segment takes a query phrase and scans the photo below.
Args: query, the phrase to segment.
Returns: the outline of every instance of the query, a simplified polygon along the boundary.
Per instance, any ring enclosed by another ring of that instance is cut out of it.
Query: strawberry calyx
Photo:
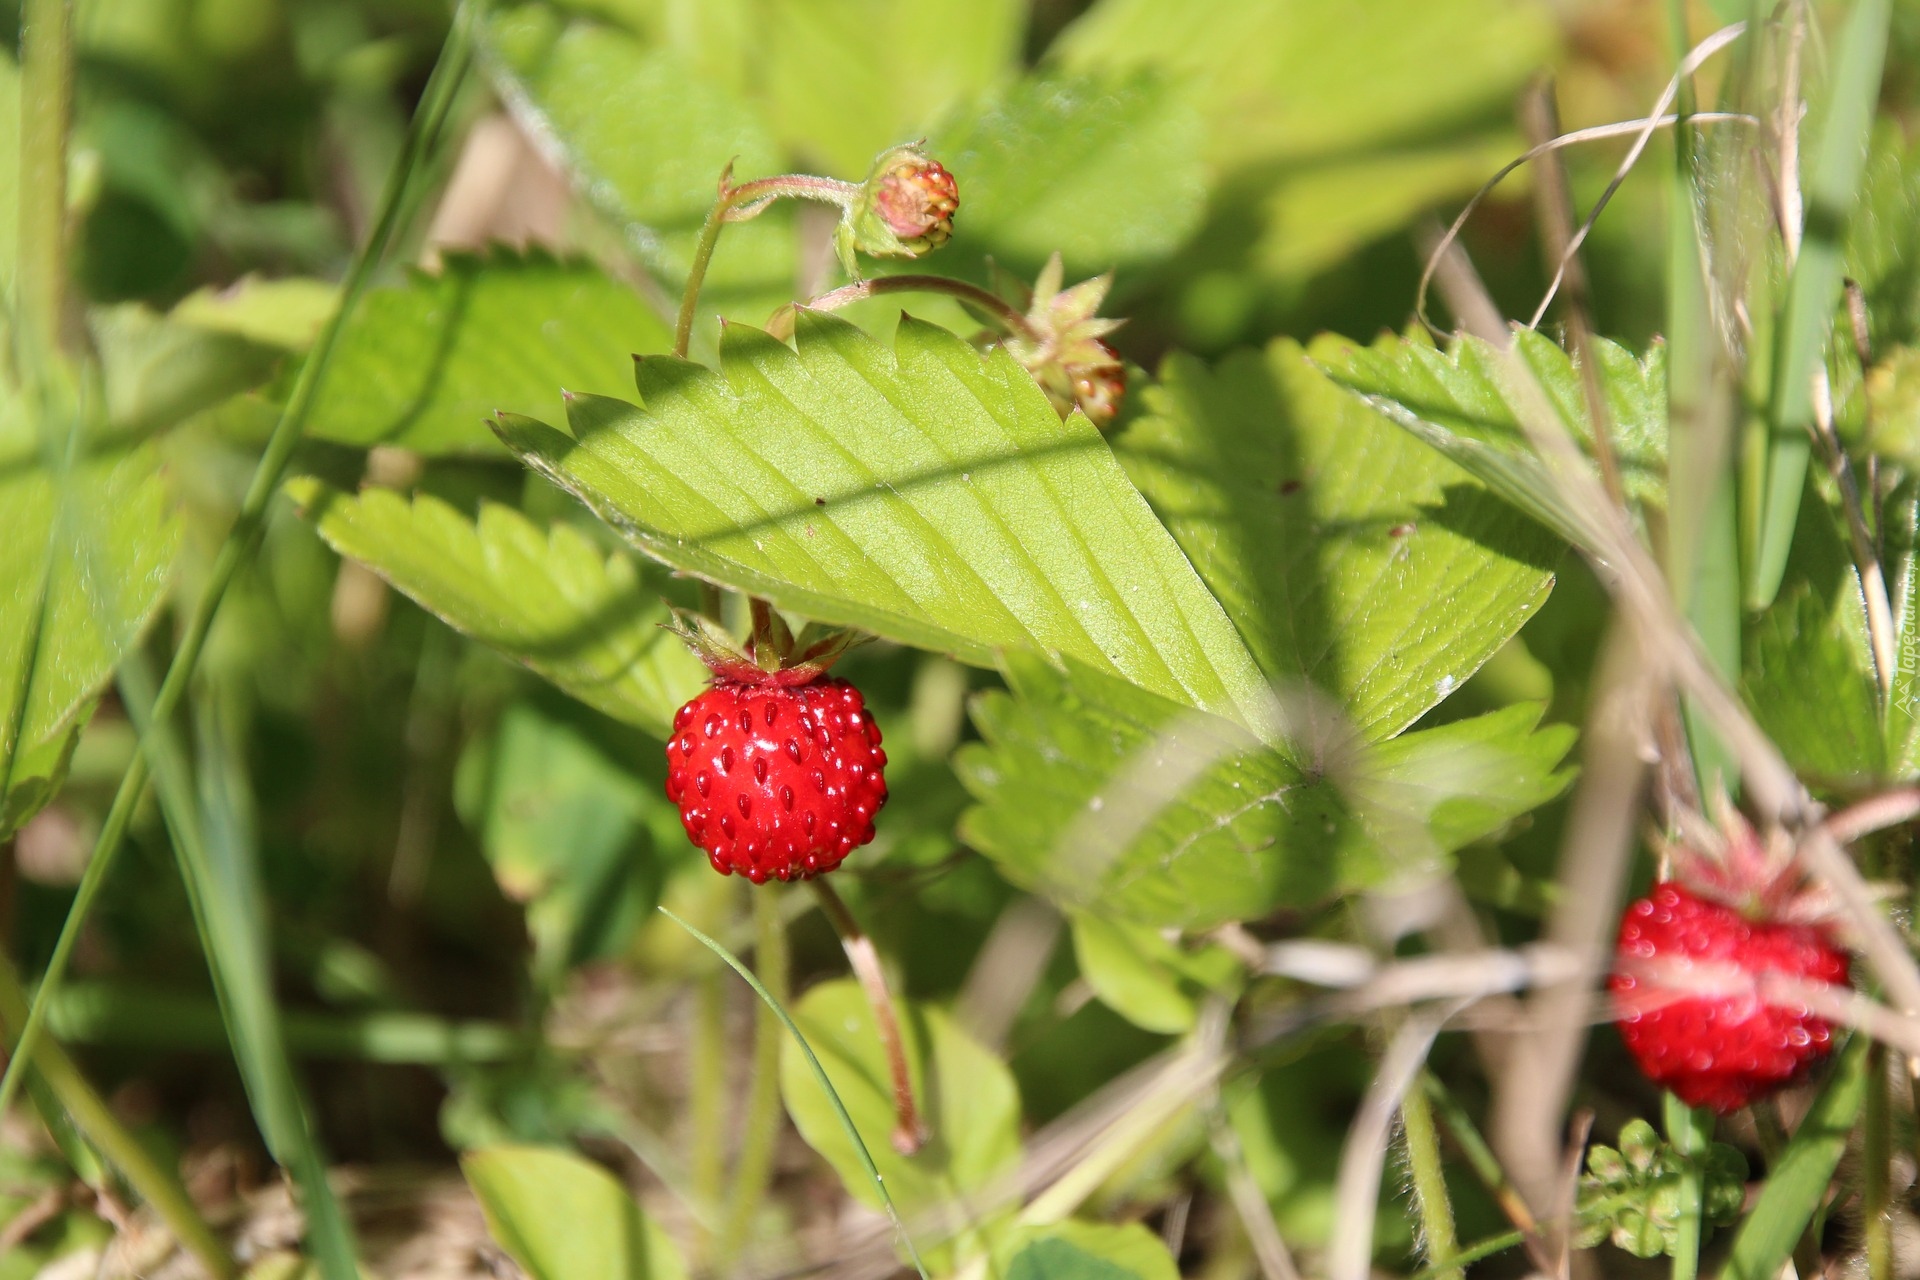
[[[1701,899],[1727,907],[1754,923],[1805,925],[1842,933],[1847,918],[1827,886],[1810,881],[1797,854],[1797,843],[1785,829],[1775,827],[1762,836],[1722,791],[1713,797],[1713,818],[1685,809],[1676,816],[1677,839],[1654,838],[1654,845],[1669,869],[1666,877]]]
[[[846,652],[872,638],[862,633],[810,623],[796,636],[777,610],[757,598],[752,601],[753,628],[749,639],[744,644],[716,620],[684,608],[670,607],[670,621],[662,625],[673,631],[718,679],[762,687],[797,687],[820,679]]]

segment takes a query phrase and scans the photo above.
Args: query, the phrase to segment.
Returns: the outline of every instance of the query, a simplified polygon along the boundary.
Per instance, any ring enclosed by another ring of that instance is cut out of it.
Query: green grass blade
[[[1736,1234],[1729,1259],[1720,1274],[1720,1280],[1770,1280],[1781,1272],[1806,1226],[1821,1207],[1865,1098],[1868,1038],[1856,1035],[1840,1056],[1833,1073],[1765,1183],[1758,1200]]]
[[[218,732],[203,732],[202,784],[196,796],[191,762],[169,724],[152,722],[153,678],[143,655],[136,652],[122,665],[121,692],[152,762],[160,803],[218,995],[220,1008],[258,1126],[274,1159],[296,1176],[308,1222],[307,1238],[327,1280],[355,1280],[358,1271],[349,1224],[327,1180],[326,1169],[289,1057],[272,987],[265,915],[247,825],[235,801],[245,784],[231,750],[222,748]]]
[[[1699,1162],[1711,1144],[1714,1124],[1712,1114],[1702,1109],[1691,1108],[1670,1092],[1663,1096],[1666,1136],[1676,1152],[1691,1159],[1683,1164],[1679,1177],[1679,1224],[1671,1259],[1671,1280],[1695,1280],[1699,1269],[1699,1257],[1703,1236],[1703,1176]]]
[[[1805,181],[1805,236],[1787,283],[1776,341],[1768,408],[1768,441],[1757,553],[1748,584],[1747,601],[1749,608],[1765,608],[1777,593],[1791,546],[1811,449],[1812,378],[1823,360],[1840,288],[1845,229],[1857,199],[1883,69],[1891,10],[1890,0],[1857,0],[1838,39],[1829,78],[1832,90],[1814,164]]]
[[[667,908],[663,906],[658,909],[719,957],[745,981],[780,1020],[802,1050],[814,1075],[832,1104],[839,1120],[860,1158],[919,1275],[928,1280],[928,1273],[863,1140],[815,1052],[788,1012],[745,965],[721,944]]]
[[[164,722],[178,709],[228,587],[250,555],[265,526],[267,508],[302,437],[308,413],[323,380],[339,334],[398,229],[405,192],[445,121],[471,56],[471,6],[463,3],[426,87],[391,176],[373,232],[354,259],[338,310],[327,324],[299,376],[254,471],[239,512],[216,557],[202,593],[187,620],[178,648],[155,697],[155,719]],[[0,1080],[0,1115],[5,1113],[22,1083],[23,1071],[44,1029],[48,1000],[59,988],[84,925],[119,850],[149,781],[149,762],[143,750],[135,754],[115,794],[29,1011]]]

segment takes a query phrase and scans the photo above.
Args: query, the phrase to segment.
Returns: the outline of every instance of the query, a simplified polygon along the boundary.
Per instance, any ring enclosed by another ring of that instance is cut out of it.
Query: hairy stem
[[[673,353],[677,357],[686,358],[689,351],[700,291],[714,252],[730,206],[730,189],[723,177],[721,190],[708,212],[695,247],[676,320]]]
[[[728,1051],[725,1023],[725,970],[716,967],[698,978],[694,993],[692,1050],[689,1059],[689,1108],[691,1113],[692,1181],[694,1203],[699,1207],[702,1254],[713,1263],[720,1247],[710,1230],[722,1193],[725,1167]]]
[[[167,723],[179,707],[226,592],[252,552],[265,523],[266,512],[303,433],[307,416],[322,384],[340,334],[397,229],[406,186],[438,135],[470,59],[473,10],[463,3],[431,75],[388,184],[374,229],[352,264],[339,305],[322,330],[259,459],[240,510],[219,551],[155,699],[152,722]],[[46,1011],[63,978],[82,929],[150,780],[144,741],[124,773],[83,876],[0,1084],[0,1114],[4,1114],[20,1089],[23,1062],[31,1060],[44,1028]]]
[[[1894,1264],[1890,1209],[1892,1143],[1887,1048],[1877,1042],[1868,1050],[1866,1092],[1862,1133],[1862,1229],[1865,1242],[1868,1280],[1892,1280]]]
[[[912,1155],[930,1136],[916,1108],[902,1035],[878,954],[835,890],[822,877],[809,880],[823,910],[839,935],[850,964],[867,997],[889,1062],[896,1110],[896,1127],[891,1137],[892,1145],[903,1155]]]
[[[1459,1280],[1465,1272],[1447,1265],[1458,1250],[1455,1222],[1431,1103],[1427,1093],[1417,1083],[1401,1098],[1401,1119],[1426,1259],[1442,1280]]]
[[[20,129],[17,291],[20,328],[29,370],[41,370],[59,348],[68,284],[66,218],[67,143],[71,117],[74,78],[72,0],[27,0],[21,15],[21,112]]]
[[[722,1274],[743,1245],[770,1184],[780,1122],[779,1054],[782,1025],[772,1008],[763,1003],[757,1006],[752,1079],[732,1187],[713,1257],[715,1271]],[[755,960],[761,982],[776,1001],[788,1000],[789,961],[785,925],[777,896],[761,889],[752,893],[755,934]]]
[[[1700,1248],[1702,1241],[1703,1181],[1700,1162],[1712,1137],[1713,1121],[1712,1114],[1702,1109],[1689,1107],[1669,1092],[1664,1097],[1665,1124],[1669,1141],[1678,1154],[1687,1158],[1679,1178],[1679,1211],[1676,1237],[1672,1253],[1670,1274],[1673,1280],[1694,1280],[1698,1273]]]

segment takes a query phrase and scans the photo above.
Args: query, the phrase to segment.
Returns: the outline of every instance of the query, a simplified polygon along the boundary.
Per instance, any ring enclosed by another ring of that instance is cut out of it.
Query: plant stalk
[[[1862,1230],[1866,1248],[1868,1280],[1892,1280],[1894,1264],[1890,1209],[1892,1143],[1887,1051],[1885,1045],[1876,1042],[1868,1051],[1866,1089],[1862,1135]]]
[[[438,135],[470,59],[473,9],[463,2],[430,78],[389,181],[373,232],[353,262],[339,304],[322,331],[266,444],[235,520],[216,557],[204,589],[187,622],[154,702],[153,723],[167,723],[178,709],[227,590],[250,555],[265,524],[266,511],[299,442],[343,328],[395,234],[407,183]],[[117,790],[47,966],[0,1083],[0,1115],[18,1094],[24,1062],[31,1060],[44,1029],[47,1009],[64,976],[80,933],[123,842],[134,812],[145,793],[150,767],[143,738]]]
[[[60,347],[68,285],[66,217],[67,144],[72,112],[74,69],[72,0],[27,0],[21,11],[21,97],[17,284],[19,337],[27,354],[26,366],[37,383]]]
[[[906,1156],[914,1153],[931,1137],[916,1107],[903,1038],[878,953],[835,890],[820,876],[808,882],[842,942],[850,964],[867,997],[888,1059],[895,1101],[896,1126],[890,1140],[897,1151]]]
[[[1670,1269],[1671,1280],[1695,1280],[1698,1273],[1700,1248],[1702,1243],[1704,1190],[1700,1159],[1707,1150],[1713,1132],[1713,1118],[1710,1112],[1688,1106],[1671,1093],[1665,1093],[1663,1100],[1668,1141],[1685,1161],[1679,1179],[1678,1221]]]
[[[711,1233],[723,1190],[726,1144],[725,1124],[729,1092],[726,1068],[728,1053],[725,1023],[725,970],[718,967],[698,976],[694,992],[692,1051],[689,1057],[689,1109],[691,1113],[691,1178],[694,1203],[699,1207],[701,1254],[709,1261],[709,1270],[718,1273],[717,1258],[718,1243]]]
[[[1440,1280],[1461,1280],[1465,1271],[1449,1264],[1458,1250],[1455,1222],[1432,1107],[1428,1094],[1417,1083],[1401,1098],[1401,1120],[1426,1259]]]
[[[771,1181],[781,1113],[779,1067],[781,1022],[771,1007],[761,1002],[756,1008],[752,1079],[732,1186],[713,1257],[715,1273],[724,1273],[747,1239]],[[789,959],[786,932],[777,897],[757,890],[752,896],[755,931],[755,961],[761,981],[776,1002],[789,999]]]

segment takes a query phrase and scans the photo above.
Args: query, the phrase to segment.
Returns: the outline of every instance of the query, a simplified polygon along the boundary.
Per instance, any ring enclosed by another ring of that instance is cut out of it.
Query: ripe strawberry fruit
[[[796,683],[735,668],[678,711],[669,743],[666,794],[678,806],[686,833],[723,875],[738,871],[752,881],[807,879],[836,868],[851,850],[874,839],[873,816],[887,799],[881,734],[858,689],[843,679],[822,678]]]
[[[1761,988],[1766,975],[1845,985],[1849,979],[1849,960],[1823,924],[1757,920],[1728,905],[1667,881],[1629,907],[1621,924],[1610,987],[1616,1001],[1618,1031],[1645,1074],[1692,1106],[1705,1106],[1725,1115],[1784,1086],[1831,1051],[1830,1024],[1791,1004],[1767,1002]],[[1734,846],[1754,846],[1750,829],[1733,831]]]

